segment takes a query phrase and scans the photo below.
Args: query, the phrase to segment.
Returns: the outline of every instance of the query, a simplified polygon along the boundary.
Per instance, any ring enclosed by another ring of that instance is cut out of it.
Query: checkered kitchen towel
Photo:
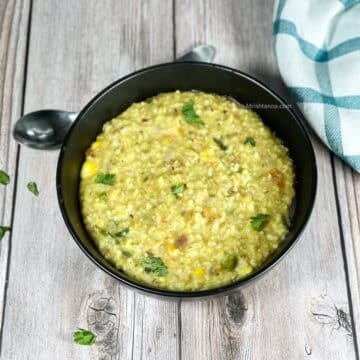
[[[329,148],[358,172],[360,172],[360,0],[277,0],[275,4],[273,29],[275,38],[275,51],[280,72],[292,95],[304,115],[322,140],[327,144]]]

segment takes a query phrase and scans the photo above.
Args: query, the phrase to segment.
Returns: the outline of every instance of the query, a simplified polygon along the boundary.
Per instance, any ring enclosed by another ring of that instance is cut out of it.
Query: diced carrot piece
[[[285,182],[283,174],[279,170],[275,169],[272,169],[270,172],[271,177],[273,182],[280,188],[283,188],[285,186]]]

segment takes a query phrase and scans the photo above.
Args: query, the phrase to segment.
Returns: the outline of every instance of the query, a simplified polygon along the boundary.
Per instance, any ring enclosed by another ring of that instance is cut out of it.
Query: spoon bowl
[[[47,149],[45,150],[59,149],[63,143],[65,137],[69,129],[77,116],[76,113],[58,110],[40,110],[25,115],[18,120],[15,125],[13,131],[13,135],[16,141],[29,147],[37,149]]]

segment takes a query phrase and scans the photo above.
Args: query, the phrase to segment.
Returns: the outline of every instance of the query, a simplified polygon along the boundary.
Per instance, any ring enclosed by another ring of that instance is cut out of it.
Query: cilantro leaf
[[[254,217],[251,218],[251,225],[255,231],[261,231],[264,227],[268,221],[270,217],[270,215],[266,214],[259,214]]]
[[[149,256],[147,257],[146,257],[142,260],[142,264],[146,272],[151,272],[158,276],[164,276],[168,274],[168,269],[160,257]]]
[[[115,174],[105,173],[100,172],[100,173],[97,174],[95,178],[95,183],[97,183],[107,185],[113,185],[115,182],[115,178],[116,178]]]
[[[97,198],[102,201],[106,202],[108,197],[108,193],[106,192],[98,192],[100,193],[96,193]]]
[[[256,146],[256,144],[255,140],[251,137],[247,137],[244,142],[245,145],[248,144],[252,146]]]
[[[0,226],[0,239],[1,241],[7,231],[10,231],[10,227],[4,226]]]
[[[40,195],[39,194],[39,191],[37,187],[37,184],[34,182],[29,182],[27,185],[27,189],[31,192],[36,196]]]
[[[226,151],[228,148],[228,146],[227,146],[220,140],[216,138],[213,138],[214,142],[218,145],[221,150]]]
[[[91,345],[95,342],[96,338],[96,335],[92,332],[91,331],[80,328],[76,331],[73,333],[73,342],[82,345]]]
[[[127,257],[131,257],[131,253],[129,251],[125,250],[121,250],[121,252],[123,256],[129,258]]]
[[[130,229],[128,228],[124,228],[124,229],[116,233],[115,232],[115,237],[120,238],[124,238],[129,233]]]
[[[10,180],[10,179],[9,175],[5,172],[6,171],[0,170],[0,184],[5,185],[9,184]]]
[[[173,185],[171,188],[172,193],[177,197],[185,190],[186,186],[186,184],[184,183],[180,183],[182,184]]]
[[[195,125],[205,125],[204,121],[202,120],[200,116],[197,115],[194,109],[194,105],[193,100],[189,100],[183,105],[182,110],[181,110],[185,120],[188,124]]]

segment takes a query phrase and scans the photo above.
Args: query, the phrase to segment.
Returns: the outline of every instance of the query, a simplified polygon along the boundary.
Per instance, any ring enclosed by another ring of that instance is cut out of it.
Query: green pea
[[[227,254],[223,261],[223,266],[226,270],[230,270],[230,271],[234,269],[237,263],[237,257],[234,255],[229,254],[228,256]]]

